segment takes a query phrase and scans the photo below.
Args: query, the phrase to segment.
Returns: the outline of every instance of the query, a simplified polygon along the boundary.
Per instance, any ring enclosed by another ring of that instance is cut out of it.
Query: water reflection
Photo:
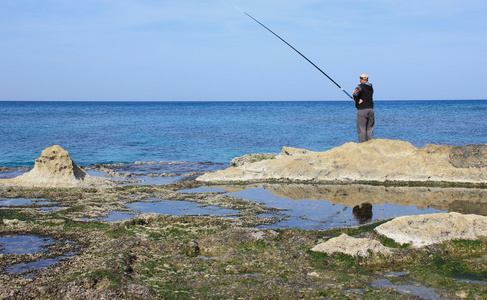
[[[374,287],[384,288],[396,290],[399,293],[405,295],[412,295],[420,298],[420,299],[443,300],[447,300],[451,298],[444,298],[439,295],[437,290],[433,288],[426,287],[416,282],[410,281],[411,284],[407,284],[403,285],[399,284],[394,284],[388,279],[381,279],[372,283],[371,286]]]
[[[470,213],[483,215],[487,215],[487,189],[465,188],[418,187],[394,187],[359,185],[321,185],[299,184],[255,184],[251,185],[237,185],[215,186],[215,188],[223,189],[231,193],[235,193],[246,190],[253,189],[262,189],[268,191],[274,196],[296,200],[304,199],[313,200],[325,200],[331,203],[343,205],[349,207],[354,207],[363,203],[369,203],[375,207],[381,205],[391,204],[398,205],[402,207],[415,207],[419,209],[430,209],[452,211],[463,213]]]
[[[26,263],[21,263],[10,266],[5,269],[6,273],[17,274],[27,273],[27,274],[23,274],[25,278],[33,278],[35,273],[30,275],[28,272],[30,272],[34,270],[38,270],[43,268],[47,268],[52,265],[59,262],[59,261],[64,258],[72,257],[76,254],[70,252],[65,255],[53,258],[41,258],[40,260]]]
[[[55,242],[52,238],[27,235],[21,235],[17,236],[12,236],[0,237],[0,253],[5,254],[32,254],[43,250],[46,245],[52,244]]]
[[[293,227],[305,229],[321,229],[360,225],[373,221],[409,215],[427,214],[445,212],[455,212],[487,215],[487,190],[471,188],[411,187],[392,187],[351,184],[347,185],[278,184],[260,183],[262,184],[238,185],[226,185],[208,186],[180,192],[216,192],[249,200],[263,203],[269,206],[287,210],[288,218],[269,227]]]
[[[35,199],[15,198],[12,198],[8,199],[0,199],[0,206],[14,206],[33,205],[45,205],[50,204],[50,202],[46,200],[42,199]]]
[[[337,227],[357,226],[368,222],[373,221],[407,215],[413,215],[445,212],[432,207],[419,207],[412,205],[406,206],[402,205],[376,202],[373,207],[374,213],[372,211],[372,203],[364,201],[356,203],[355,200],[350,198],[352,191],[342,190],[342,188],[333,186],[329,192],[338,196],[331,201],[323,192],[325,190],[323,186],[318,187],[309,185],[266,185],[238,186],[219,186],[216,188],[228,191],[226,195],[243,198],[252,201],[263,203],[267,206],[286,210],[287,218],[275,224],[262,226],[266,228],[279,228],[326,229]],[[356,215],[358,209],[352,210],[356,205],[360,211],[360,216]],[[317,189],[322,192],[319,194],[313,194]],[[295,190],[291,189],[294,187],[298,188]],[[297,195],[303,198],[296,198]],[[362,196],[358,199],[363,200]]]
[[[48,237],[43,237],[31,235],[15,235],[13,236],[0,236],[0,254],[5,255],[27,255],[28,259],[32,255],[39,252],[49,250],[47,248],[60,241],[57,241]],[[75,252],[70,252],[63,255],[54,257],[41,258],[35,261],[25,262],[12,265],[5,268],[5,272],[13,274],[22,274],[26,278],[31,278],[35,276],[37,270],[48,267],[60,261],[61,259],[74,256]],[[70,245],[73,242],[67,241]]]
[[[40,199],[12,198],[0,198],[0,209],[7,209],[17,207],[22,208],[26,207],[31,208],[37,208],[41,212],[49,212],[63,208],[59,206],[55,206],[52,202],[44,199]]]
[[[143,202],[136,202],[126,205],[129,209],[143,213],[151,213],[171,215],[222,215],[233,216],[239,214],[239,211],[235,210],[229,209],[213,206],[204,206],[200,204],[192,202],[182,201],[170,201],[158,199],[154,199],[153,201]]]
[[[354,217],[359,223],[361,225],[367,223],[371,221],[373,216],[372,207],[373,206],[369,203],[363,203],[354,207],[353,208],[352,213]]]
[[[114,222],[121,221],[132,218],[136,215],[133,214],[135,213],[118,211],[114,211],[109,214],[107,217],[98,218],[106,222]]]

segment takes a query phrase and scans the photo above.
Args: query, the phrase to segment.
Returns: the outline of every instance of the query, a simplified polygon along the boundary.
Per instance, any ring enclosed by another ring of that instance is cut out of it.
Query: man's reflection
[[[352,213],[355,219],[357,219],[361,225],[367,223],[371,221],[373,215],[372,210],[372,205],[369,203],[363,203],[354,207],[353,208]]]

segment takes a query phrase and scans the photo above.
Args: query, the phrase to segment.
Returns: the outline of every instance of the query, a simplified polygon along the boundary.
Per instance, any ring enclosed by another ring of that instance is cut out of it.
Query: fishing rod
[[[328,75],[304,55],[295,48],[290,44],[263,24],[246,12],[237,6],[235,4],[234,7],[235,7],[252,19],[264,28],[266,29],[274,35],[291,48],[305,59],[312,65],[317,69],[331,81],[339,88],[349,97],[352,99],[354,98],[347,92],[337,83]]]

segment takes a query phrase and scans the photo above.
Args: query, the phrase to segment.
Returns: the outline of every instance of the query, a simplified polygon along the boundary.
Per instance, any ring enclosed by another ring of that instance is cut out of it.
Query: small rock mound
[[[352,256],[356,256],[367,257],[371,253],[391,254],[391,249],[382,245],[379,241],[374,240],[366,238],[357,238],[351,237],[346,234],[343,234],[338,237],[331,239],[312,248],[311,251],[320,252],[329,254],[338,253],[342,253],[347,254]]]
[[[405,216],[396,218],[377,227],[376,232],[392,239],[399,243],[404,244],[410,243],[414,246],[419,247],[443,242],[449,240],[461,239],[470,240],[475,240],[481,237],[487,237],[487,217],[472,214],[468,215],[453,212],[451,213],[444,213],[414,216]]]
[[[35,160],[35,166],[31,171],[15,178],[2,180],[0,182],[9,185],[35,187],[68,187],[105,184],[111,183],[109,180],[102,178],[92,177],[74,163],[68,152],[58,145],[54,145],[42,151],[41,156]]]

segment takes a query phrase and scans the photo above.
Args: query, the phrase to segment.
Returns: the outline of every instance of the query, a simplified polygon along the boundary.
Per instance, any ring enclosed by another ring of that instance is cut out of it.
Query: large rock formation
[[[390,221],[379,226],[375,229],[377,233],[384,235],[392,239],[401,244],[411,244],[418,247],[439,243],[449,240],[461,239],[468,240],[475,240],[481,237],[487,237],[487,217],[472,214],[468,215],[453,212],[451,213],[444,213],[413,216],[406,216],[398,217]]]
[[[0,184],[31,187],[71,187],[79,186],[106,185],[112,183],[108,179],[93,177],[88,174],[73,162],[68,152],[58,145],[54,145],[42,151],[41,156],[35,160],[35,165],[32,170],[20,176],[10,179],[0,180]]]
[[[196,180],[207,182],[221,182],[279,180],[327,182],[334,181],[377,181],[381,182],[390,181],[415,181],[487,183],[487,145],[472,145],[463,147],[453,146],[428,145],[423,148],[417,148],[407,142],[396,140],[377,139],[362,143],[351,142],[324,152],[312,152],[301,149],[284,148],[282,153],[273,159],[267,159],[203,175]]]

